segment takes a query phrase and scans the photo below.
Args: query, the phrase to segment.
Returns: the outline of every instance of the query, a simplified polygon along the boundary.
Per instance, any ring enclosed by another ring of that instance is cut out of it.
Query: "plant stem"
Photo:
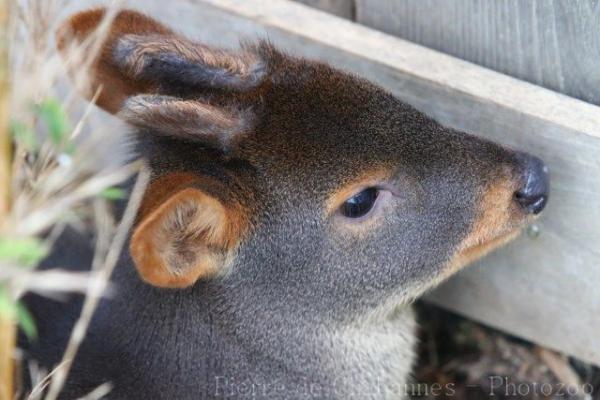
[[[9,8],[11,0],[0,0],[0,234],[2,230],[1,223],[7,221],[9,217],[11,198],[11,180],[12,144],[9,129],[9,103],[10,91],[9,72],[10,68],[9,57],[9,31],[10,27],[9,22],[10,12]],[[0,315],[0,400],[12,400],[14,391],[14,352],[16,341],[16,328],[12,316]]]
[[[16,341],[16,330],[14,322],[12,319],[6,316],[0,317],[0,399],[5,400],[10,400],[13,398],[14,362],[13,358],[14,354],[14,349]]]
[[[10,90],[9,73],[10,69],[9,60],[9,5],[11,0],[0,0],[0,222],[9,215],[11,197],[10,193],[11,185],[12,144],[9,128],[9,104]]]

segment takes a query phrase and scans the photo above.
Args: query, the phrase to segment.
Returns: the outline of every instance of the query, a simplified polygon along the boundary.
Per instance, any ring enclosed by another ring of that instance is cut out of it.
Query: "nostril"
[[[543,194],[537,195],[529,195],[521,191],[515,193],[515,198],[517,202],[521,207],[529,213],[534,214],[539,214],[544,208],[547,202],[548,196]]]
[[[535,157],[523,154],[520,156],[523,167],[523,185],[514,195],[516,201],[527,213],[534,214],[539,214],[544,208],[547,203],[549,192],[549,183],[548,170],[543,161]]]

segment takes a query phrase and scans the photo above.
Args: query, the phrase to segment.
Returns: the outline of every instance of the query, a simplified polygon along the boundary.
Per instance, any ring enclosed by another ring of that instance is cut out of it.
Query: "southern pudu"
[[[115,18],[92,69],[88,99],[100,88],[97,105],[132,125],[136,155],[145,159],[152,176],[129,240],[112,278],[112,294],[101,302],[71,369],[63,394],[68,399],[83,395],[104,382],[113,383],[110,399],[312,398],[337,399],[403,398],[414,358],[415,325],[410,302],[469,263],[510,240],[545,207],[548,196],[548,171],[540,159],[440,125],[376,85],[327,65],[285,54],[266,42],[242,45],[239,50],[223,50],[190,40],[141,13],[123,10]],[[39,340],[24,345],[28,356],[50,369],[59,362],[72,326],[80,311],[81,297],[75,295],[66,303],[30,296],[27,301],[38,322]],[[83,269],[91,263],[93,246],[88,239],[67,230],[45,265]],[[59,50],[85,40],[99,25],[106,11],[96,9],[75,14],[63,24],[58,34]]]

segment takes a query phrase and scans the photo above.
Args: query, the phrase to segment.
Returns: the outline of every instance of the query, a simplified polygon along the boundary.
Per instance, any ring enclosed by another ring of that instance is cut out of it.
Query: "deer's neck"
[[[400,398],[413,360],[414,322],[410,309],[399,310],[393,318],[377,321],[371,320],[348,324],[327,324],[315,320],[307,321],[303,317],[276,313],[251,307],[236,306],[234,301],[200,286],[189,290],[161,290],[142,284],[132,268],[120,272],[116,282],[126,282],[118,288],[116,296],[101,306],[77,363],[81,368],[74,368],[74,380],[100,379],[113,382],[115,398],[152,398],[159,392],[166,398],[195,399],[203,395],[207,398],[304,398],[361,399]]]

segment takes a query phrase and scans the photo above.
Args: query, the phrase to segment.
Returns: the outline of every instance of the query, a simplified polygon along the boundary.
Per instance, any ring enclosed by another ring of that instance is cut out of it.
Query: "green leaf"
[[[4,287],[0,286],[0,316],[4,318],[10,319],[14,319],[16,314],[16,308],[14,302],[10,298],[7,292]]]
[[[76,146],[72,141],[68,141],[70,142],[65,143],[63,147],[63,151],[67,154],[71,156],[72,156],[75,154]]]
[[[48,98],[41,103],[38,107],[38,113],[45,123],[47,125],[52,142],[56,145],[60,145],[64,144],[66,135],[69,130],[69,123],[67,115],[60,102],[53,98]]]
[[[124,189],[114,187],[110,187],[105,189],[101,192],[98,194],[102,197],[109,200],[116,200],[123,199],[126,197],[126,193]]]
[[[47,256],[49,249],[47,245],[35,238],[0,238],[0,261],[8,262],[12,262],[23,266],[30,267],[37,265],[41,260]]]
[[[24,123],[20,121],[12,120],[10,127],[11,133],[15,141],[16,141],[24,146],[26,150],[31,151],[35,150],[37,147],[37,141],[34,133],[32,129]]]
[[[29,339],[33,339],[37,338],[37,329],[34,318],[27,308],[20,302],[16,304],[16,315],[19,325],[25,334]]]
[[[33,316],[25,306],[21,303],[12,301],[4,287],[0,287],[0,316],[3,318],[9,319],[17,322],[25,334],[30,339],[35,339],[37,336],[37,328]]]

